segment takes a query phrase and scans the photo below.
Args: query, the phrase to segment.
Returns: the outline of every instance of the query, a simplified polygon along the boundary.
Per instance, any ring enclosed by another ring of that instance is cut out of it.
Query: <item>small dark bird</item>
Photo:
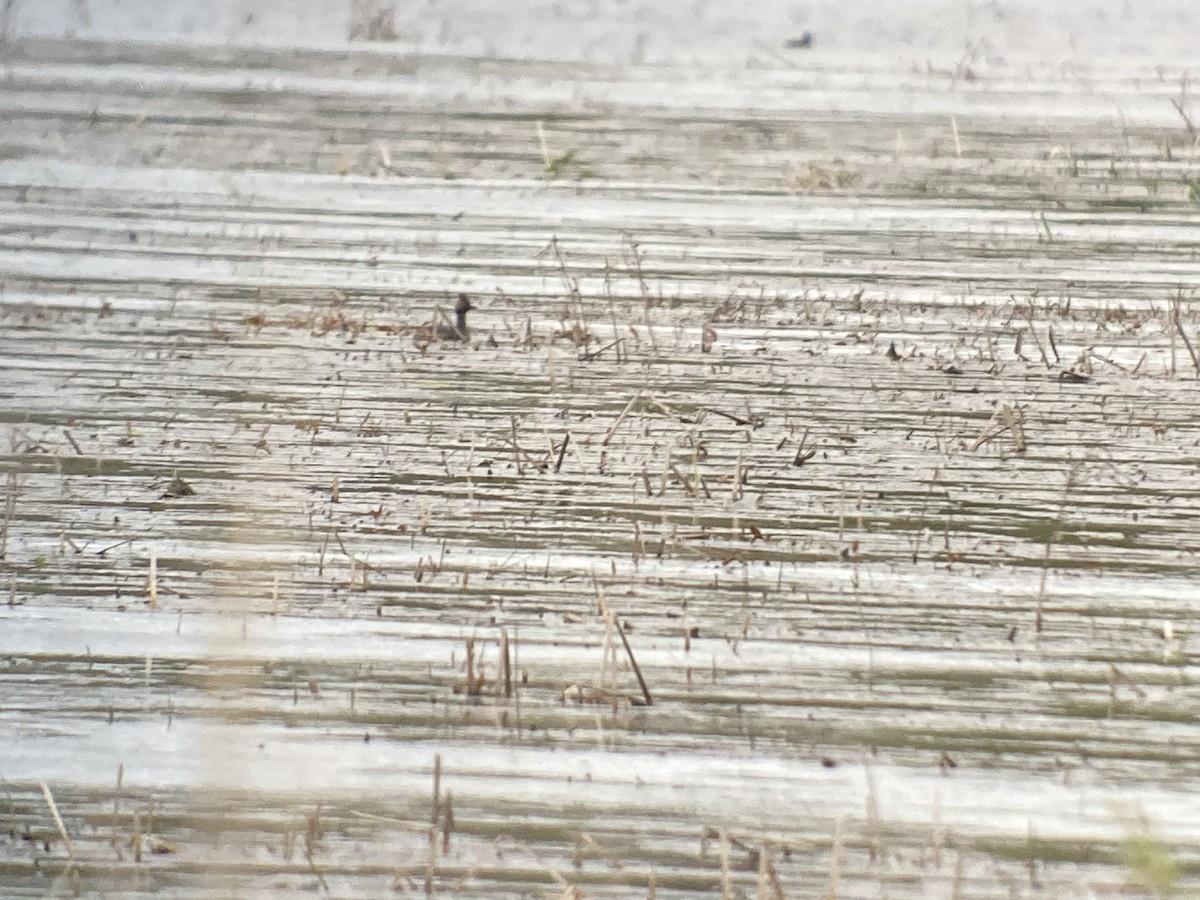
[[[455,322],[453,326],[442,322],[420,326],[414,332],[414,338],[418,344],[425,345],[432,341],[465,341],[469,339],[469,331],[466,320],[467,313],[474,308],[466,294],[460,293],[454,309],[455,315]]]
[[[466,318],[468,312],[474,308],[465,293],[460,293],[455,306],[455,323],[453,327],[443,324],[439,324],[435,332],[436,336],[439,340],[453,341],[458,340],[464,341],[468,339],[469,333]]]

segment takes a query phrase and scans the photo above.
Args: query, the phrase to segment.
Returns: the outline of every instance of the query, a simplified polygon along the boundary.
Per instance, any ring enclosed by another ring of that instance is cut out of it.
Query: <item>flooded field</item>
[[[0,527],[0,892],[6,897],[385,897],[1141,897],[1200,891],[1200,666],[1195,629],[1200,520],[1200,171],[1186,74],[1145,60],[1088,69],[896,62],[759,48],[739,67],[533,61],[404,50],[280,50],[28,38],[4,44],[0,104],[0,444],[5,482]],[[472,299],[466,340],[441,340],[460,291]]]

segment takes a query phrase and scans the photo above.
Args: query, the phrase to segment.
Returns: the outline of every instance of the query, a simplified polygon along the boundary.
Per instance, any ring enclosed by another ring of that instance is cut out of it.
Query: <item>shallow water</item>
[[[7,895],[263,896],[315,889],[347,898],[429,890],[447,896],[696,896],[1082,896],[1128,892],[1158,872],[1195,889],[1200,826],[1194,605],[1198,526],[1195,268],[1200,216],[1189,181],[1195,151],[1145,62],[1050,82],[997,67],[965,81],[863,55],[857,65],[815,53],[798,66],[655,68],[376,51],[268,51],[27,39],[7,46],[0,170],[0,370],[5,489],[0,881]],[[462,290],[476,297],[467,345],[424,342],[417,331]],[[434,758],[441,758],[439,832],[429,864]],[[73,846],[62,841],[39,782],[52,792]],[[628,654],[602,610],[625,625]]]

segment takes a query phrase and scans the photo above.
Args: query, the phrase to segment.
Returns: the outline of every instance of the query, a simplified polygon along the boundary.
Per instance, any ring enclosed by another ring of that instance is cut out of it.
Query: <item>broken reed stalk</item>
[[[602,593],[597,585],[598,608],[605,624],[605,633],[602,648],[602,654],[601,665],[598,680],[598,686],[601,691],[609,690],[609,672],[611,667],[612,677],[612,684],[611,693],[615,696],[617,692],[617,673],[616,650],[613,634],[614,624],[613,617],[604,604]]]
[[[835,823],[835,828],[830,852],[829,875],[829,888],[824,896],[824,900],[838,900],[840,885],[840,872],[843,850],[843,835],[844,817],[839,817]]]
[[[935,467],[929,482],[928,489],[924,498],[922,504],[918,517],[918,521],[924,522],[929,503],[931,499],[934,487],[938,483],[940,475],[939,469]],[[920,531],[916,531],[912,539],[912,563],[917,564],[918,560],[922,535],[927,529],[921,529]]]
[[[621,639],[643,694],[645,705],[649,706],[653,704],[653,700],[624,630],[618,620],[616,626],[617,632]]]
[[[1037,870],[1038,856],[1035,844],[1035,834],[1032,821],[1027,821],[1027,854],[1025,862],[1028,875],[1029,886],[1032,888],[1039,886],[1039,880],[1037,874]]]
[[[780,877],[773,861],[769,857],[767,861],[769,879],[773,893],[774,900],[787,900]]]
[[[610,634],[613,629],[620,638],[640,687],[643,696],[644,706],[653,706],[653,699],[635,656],[630,643],[618,617],[608,604],[602,590],[593,576],[593,580],[596,591],[599,611],[605,618]],[[611,640],[606,634],[606,648]],[[603,668],[601,685],[603,687]],[[607,661],[607,652],[605,657]]]
[[[1053,236],[1044,213],[1044,211],[1039,210],[1037,215],[1041,228],[1039,229],[1040,233],[1044,233],[1046,243],[1053,243]]]
[[[431,824],[436,825],[438,818],[440,807],[440,787],[442,762],[440,754],[435,754],[433,777],[433,786],[431,812]]]
[[[474,649],[474,637],[468,637],[465,642],[466,644],[466,696],[474,696],[478,694],[476,679],[474,668],[475,664]]]
[[[768,891],[770,885],[769,878],[769,870],[770,866],[768,845],[764,840],[760,845],[758,851],[758,866],[756,886],[756,900],[771,900]]]
[[[1177,98],[1171,97],[1170,101],[1182,119],[1191,141],[1194,145],[1197,139],[1197,130],[1194,124]]]
[[[1015,453],[1024,454],[1027,449],[1027,442],[1024,430],[1024,419],[1023,410],[1018,406],[1011,407],[1005,405],[1001,407],[1000,413],[1005,426],[1011,433]]]
[[[510,699],[513,695],[513,680],[509,637],[506,629],[501,629],[501,652],[500,657],[501,677],[498,681],[498,687],[503,686],[503,696]]]
[[[608,350],[618,346],[623,342],[624,338],[619,338],[596,350],[585,353],[579,356],[579,360],[583,362],[589,362],[594,360]]]
[[[807,426],[800,440],[793,462],[793,466],[800,467],[817,453],[816,448],[806,450],[806,444],[809,433],[809,429]]]
[[[954,876],[952,884],[951,900],[962,900],[963,892],[964,870],[965,864],[963,851],[960,849],[956,854],[956,858]]]
[[[970,452],[975,452],[982,446],[1005,432],[1010,432],[1015,453],[1024,454],[1027,450],[1028,444],[1024,430],[1024,418],[1023,411],[1019,406],[1004,404],[993,413],[994,414],[970,448]]]
[[[76,856],[73,845],[68,834],[51,791],[47,783],[43,781],[40,786],[67,852],[69,858],[73,864]]]
[[[607,446],[617,429],[621,424],[629,413],[636,402],[643,396],[639,393],[632,396],[605,435],[601,442],[601,446]]]
[[[520,736],[522,729],[522,712],[520,691],[519,689],[520,681],[519,678],[514,682],[513,689],[513,697],[515,710],[516,726],[517,735]],[[512,652],[512,669],[517,672],[520,672],[519,655],[519,628],[515,627],[511,646]]]
[[[113,801],[113,812],[111,834],[111,841],[114,848],[117,846],[118,841],[117,834],[120,804],[121,792],[123,781],[124,768],[123,762],[118,765],[116,784]]]
[[[429,850],[424,885],[424,892],[427,897],[433,896],[433,880],[437,859],[438,829],[438,822],[441,805],[440,795],[441,767],[442,763],[440,754],[436,754],[434,760],[433,783],[430,828],[429,833]]]
[[[869,761],[865,761],[865,772],[867,785],[866,810],[866,826],[869,857],[872,862],[882,861],[883,857],[883,850],[880,838],[881,829],[875,781],[872,768]]]
[[[556,461],[553,470],[556,474],[560,472],[568,446],[569,446],[571,438],[569,430],[565,435],[559,449]]]
[[[548,172],[552,169],[552,164],[546,140],[542,120],[536,121],[536,130],[544,165],[544,170]]]
[[[719,853],[721,872],[721,900],[732,900],[735,896],[730,868],[730,842],[727,828],[721,827],[720,834]]]
[[[327,894],[331,891],[321,869],[316,864],[312,845],[306,843],[305,857],[310,871],[316,879],[323,892]]]
[[[557,235],[553,235],[550,241],[550,247],[553,251],[559,267],[560,274],[571,298],[578,300],[581,296],[578,280],[569,274],[566,264],[565,259],[558,242]]]
[[[1111,718],[1115,715],[1118,703],[1117,690],[1119,684],[1124,684],[1133,691],[1137,698],[1144,700],[1148,697],[1147,693],[1134,681],[1114,664],[1109,663],[1110,675],[1109,679],[1110,699],[1107,717]]]
[[[630,250],[633,262],[633,270],[638,282],[644,304],[650,305],[650,290],[644,274],[642,262],[642,254],[638,244],[628,232],[624,236]]]
[[[514,456],[518,475],[524,476],[524,471],[521,456],[521,451],[518,443],[517,432],[517,421],[515,416],[510,417],[511,427],[511,437]]]
[[[575,861],[576,867],[582,865],[585,849],[591,851],[606,860],[610,867],[614,869],[619,869],[623,867],[622,860],[615,854],[603,845],[587,832],[582,832],[576,842],[575,849]]]
[[[749,419],[717,409],[710,407],[703,407],[700,412],[707,413],[711,413],[729,420],[739,426],[750,427],[756,430],[765,424],[765,420],[761,415],[755,414],[750,414]]]
[[[1040,633],[1042,629],[1044,600],[1046,595],[1046,584],[1053,545],[1057,529],[1060,524],[1078,467],[1072,467],[1069,471],[1065,485],[1063,495],[1058,512],[1051,525],[1046,541],[1038,592],[1036,600],[1035,623],[1035,632]]]
[[[1178,291],[1172,299],[1172,318],[1174,326],[1191,358],[1198,377],[1200,377],[1200,359],[1185,331],[1181,319],[1181,313],[1182,291]]]
[[[1037,333],[1036,327],[1033,316],[1034,312],[1033,307],[1033,299],[1031,298],[1029,306],[1026,309],[1026,319],[1029,326],[1029,334],[1038,350],[1040,356],[1043,363],[1047,369],[1054,368]]]
[[[454,821],[452,795],[452,791],[446,791],[444,805],[444,814],[442,820],[442,856],[448,856],[450,849],[450,837],[452,833],[454,825]]]
[[[680,471],[674,463],[669,463],[669,471],[674,475],[676,479],[685,490],[689,496],[694,497],[698,496],[698,491],[692,484],[688,478]]]
[[[543,860],[535,850],[527,844],[505,835],[501,835],[493,843],[499,846],[516,849],[533,860],[545,875],[559,887],[563,888],[563,893],[558,896],[572,898],[582,898],[582,894],[572,885],[555,869]],[[468,870],[468,875],[475,870],[473,869]]]
[[[1047,575],[1052,551],[1053,537],[1053,529],[1046,542],[1038,592],[1036,600],[1035,623],[1035,632],[1040,633],[1043,625],[1043,611],[1046,588]]]
[[[758,873],[756,889],[756,900],[786,900],[782,884],[771,857],[771,842],[764,838],[760,842],[758,850]]]
[[[18,491],[18,484],[16,472],[8,472],[6,480],[6,492],[3,517],[0,521],[0,562],[6,558],[7,541],[10,525],[14,517]]]

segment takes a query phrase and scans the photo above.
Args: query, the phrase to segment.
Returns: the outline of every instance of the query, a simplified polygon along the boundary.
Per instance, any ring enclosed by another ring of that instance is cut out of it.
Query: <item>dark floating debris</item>
[[[793,462],[793,466],[798,467],[802,466],[816,455],[817,451],[815,448],[807,450],[800,448],[795,455]]]
[[[886,353],[887,359],[894,361],[898,361],[903,358],[896,348],[895,342],[893,340],[890,344]]]
[[[165,491],[159,499],[176,498],[195,495],[195,490],[179,475],[175,474]]]
[[[811,31],[806,31],[798,37],[790,38],[785,41],[785,49],[807,49],[812,47],[814,42],[814,37]]]
[[[1063,371],[1058,374],[1058,379],[1060,383],[1077,384],[1083,384],[1092,382],[1091,377],[1070,371]]]

